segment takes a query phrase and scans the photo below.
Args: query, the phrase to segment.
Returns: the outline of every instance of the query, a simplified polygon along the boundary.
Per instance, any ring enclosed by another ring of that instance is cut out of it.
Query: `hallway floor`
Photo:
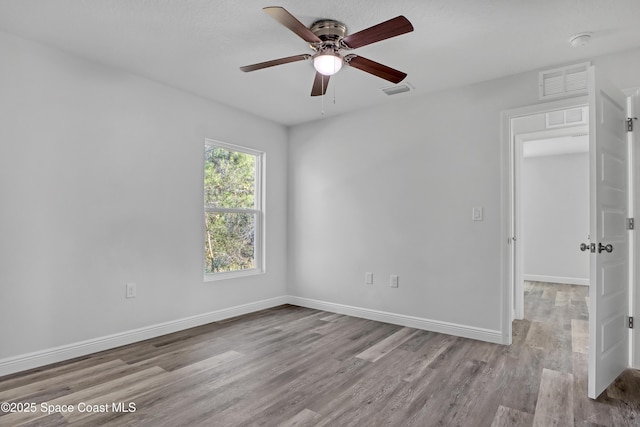
[[[588,318],[589,287],[585,286],[535,282],[525,282],[525,320],[514,320],[514,344],[522,347],[523,351],[531,354],[542,369],[539,392],[535,412],[536,419],[542,419],[548,416],[552,419],[558,419],[558,414],[565,413],[562,425],[591,426],[640,426],[640,371],[627,370],[596,400],[592,400],[587,397],[587,374],[589,331]],[[535,425],[557,425],[550,422],[546,424],[542,422]]]

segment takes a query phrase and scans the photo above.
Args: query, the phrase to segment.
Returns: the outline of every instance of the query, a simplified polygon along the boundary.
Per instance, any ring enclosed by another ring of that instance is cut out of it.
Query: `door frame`
[[[589,104],[587,95],[572,98],[540,103],[507,110],[501,112],[501,196],[502,249],[501,259],[502,293],[502,306],[501,319],[503,335],[502,340],[504,344],[510,345],[512,341],[512,322],[515,318],[515,279],[516,269],[515,265],[516,259],[513,237],[516,236],[515,209],[516,204],[515,189],[516,135],[513,131],[512,124],[513,119],[559,110],[582,107]]]
[[[501,185],[501,251],[501,278],[502,282],[501,303],[501,324],[503,333],[502,342],[508,345],[512,344],[512,321],[516,318],[515,305],[515,249],[512,238],[516,234],[515,215],[515,185],[516,135],[512,131],[512,119],[563,109],[574,108],[589,104],[587,96],[571,98],[548,102],[543,102],[502,111],[500,119]],[[640,238],[635,238],[635,233],[630,233],[630,263],[629,304],[628,311],[633,317],[640,306],[640,272]],[[631,143],[628,161],[630,174],[629,216],[636,217],[640,210],[640,173],[634,173],[635,165],[640,165],[640,149],[635,150]],[[636,338],[637,327],[629,330],[629,366],[640,370],[640,339]],[[628,96],[629,108],[632,117],[640,117],[640,87],[622,90]],[[640,140],[640,120],[635,122],[634,131],[628,135],[631,141]],[[640,228],[640,218],[637,222],[636,228]]]

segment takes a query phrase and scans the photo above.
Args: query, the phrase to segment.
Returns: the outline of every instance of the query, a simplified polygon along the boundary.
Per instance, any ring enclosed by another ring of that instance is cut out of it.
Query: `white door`
[[[591,243],[590,266],[591,274],[589,332],[589,359],[588,396],[594,399],[605,390],[628,365],[628,330],[626,322],[628,307],[628,279],[629,265],[628,232],[626,225],[628,198],[627,161],[627,134],[626,130],[627,100],[622,92],[597,76],[592,66],[589,71],[590,139],[590,229]]]
[[[640,271],[640,239],[632,233],[631,237],[633,242],[630,246],[635,249],[630,258],[634,261],[635,266],[631,270],[635,273],[635,277],[632,276],[630,282],[634,292],[630,292],[630,295],[635,295],[635,303],[630,305],[630,314],[636,316],[640,307],[640,274],[637,273]],[[640,197],[635,196],[640,192],[640,172],[634,170],[633,165],[640,165],[640,149],[634,147],[633,143],[631,143],[631,160],[632,165],[629,169],[632,176],[632,187],[631,191],[633,195],[632,200],[635,206],[630,216],[637,217],[640,210]],[[632,367],[636,369],[640,369],[640,338],[639,329],[637,326],[630,331],[632,332],[631,343],[634,348],[632,362]],[[628,104],[630,108],[629,117],[636,118],[640,116],[640,87],[630,93],[630,99]],[[640,141],[640,125],[637,119],[634,119],[633,127],[633,131],[631,135],[632,141]]]

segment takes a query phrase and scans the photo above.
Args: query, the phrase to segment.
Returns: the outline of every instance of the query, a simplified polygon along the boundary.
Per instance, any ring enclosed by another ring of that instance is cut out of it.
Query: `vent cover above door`
[[[543,71],[539,73],[539,98],[544,99],[584,95],[587,94],[587,70],[591,63],[587,62],[549,70]]]
[[[553,128],[565,126],[571,126],[587,124],[588,120],[588,106],[577,108],[553,111],[545,114],[546,128]]]

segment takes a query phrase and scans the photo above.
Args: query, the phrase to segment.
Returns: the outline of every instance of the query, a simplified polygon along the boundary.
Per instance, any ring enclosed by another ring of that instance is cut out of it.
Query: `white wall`
[[[499,331],[501,310],[500,167],[499,111],[537,102],[537,72],[529,73],[398,102],[290,129],[127,73],[89,62],[0,32],[0,326],[0,360],[244,304],[290,294],[297,296]],[[205,136],[267,151],[267,274],[211,284],[202,282],[202,150]],[[640,86],[640,50],[593,60],[620,87]],[[138,298],[125,300],[124,283],[131,281],[138,283]],[[471,222],[471,206],[484,206],[485,221]],[[401,276],[399,289],[386,286],[389,273]],[[375,272],[375,285],[364,286],[364,271]]]
[[[427,319],[472,329],[481,328],[501,334],[502,260],[501,212],[500,111],[538,102],[538,75],[536,71],[419,97],[409,95],[402,101],[292,128],[290,135],[289,170],[289,292],[302,298]],[[640,49],[592,60],[595,66],[621,87],[637,86],[640,82]],[[484,206],[484,222],[472,222],[471,215],[472,206]],[[400,288],[393,289],[387,286],[389,274],[400,275]],[[364,285],[365,271],[375,272],[374,285]]]
[[[0,303],[0,360],[25,354],[275,297],[286,294],[286,183],[287,133],[284,127],[148,80],[56,51],[0,32]],[[202,168],[205,137],[267,151],[266,271],[264,275],[224,281],[203,283],[202,257],[203,253]],[[125,299],[125,282],[137,282],[137,299]]]
[[[589,153],[568,154],[533,157],[525,157],[522,162],[521,185],[522,202],[524,279],[574,284],[589,284],[589,254],[579,250],[579,243],[588,242],[589,226]]]

